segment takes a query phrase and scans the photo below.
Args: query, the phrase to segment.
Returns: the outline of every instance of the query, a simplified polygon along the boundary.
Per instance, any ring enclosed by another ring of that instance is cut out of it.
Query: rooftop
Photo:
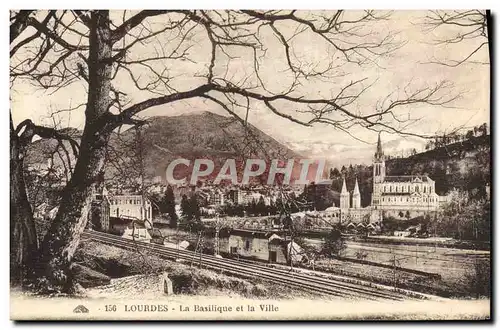
[[[404,175],[402,176],[385,176],[384,181],[385,182],[429,182],[430,178],[427,176],[422,176],[414,175],[416,176],[408,175]]]

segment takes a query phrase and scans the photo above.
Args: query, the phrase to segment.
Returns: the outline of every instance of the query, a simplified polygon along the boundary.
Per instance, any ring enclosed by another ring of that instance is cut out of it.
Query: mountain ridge
[[[139,177],[150,179],[157,177],[165,178],[165,171],[169,163],[176,158],[184,158],[192,161],[201,158],[212,159],[215,164],[214,174],[227,159],[237,159],[238,174],[243,172],[244,160],[251,158],[268,159],[266,160],[278,159],[282,160],[294,158],[298,161],[302,156],[249,123],[244,126],[237,118],[223,116],[207,111],[172,116],[156,116],[148,118],[143,126],[112,133],[108,147],[108,159],[106,163],[105,174],[107,179],[119,178],[126,181],[133,181]],[[57,140],[50,140],[40,139],[31,144],[28,150],[29,155],[27,164],[44,164],[58,145]],[[174,176],[186,176],[192,169],[179,166],[175,169],[184,168],[182,173],[174,172]],[[68,128],[78,141],[76,129]],[[64,166],[61,161],[55,161],[58,166]],[[71,161],[74,166],[74,157]]]

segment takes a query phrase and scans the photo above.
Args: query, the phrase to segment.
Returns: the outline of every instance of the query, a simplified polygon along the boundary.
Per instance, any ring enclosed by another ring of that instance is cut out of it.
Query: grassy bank
[[[102,273],[112,278],[111,284],[92,289],[93,294],[100,291],[104,294],[122,294],[128,296],[136,296],[142,294],[152,294],[160,292],[158,286],[159,280],[158,275],[166,272],[173,283],[174,294],[186,295],[225,296],[239,296],[248,298],[271,299],[288,299],[301,297],[306,299],[317,297],[302,291],[291,289],[284,290],[281,286],[270,282],[257,279],[249,280],[227,275],[210,270],[197,268],[195,262],[192,268],[189,262],[185,264],[162,259],[158,256],[148,255],[147,252],[126,250],[91,241],[83,241],[74,260],[80,264]]]

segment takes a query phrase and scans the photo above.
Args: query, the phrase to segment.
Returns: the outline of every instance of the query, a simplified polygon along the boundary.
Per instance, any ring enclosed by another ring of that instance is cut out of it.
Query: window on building
[[[248,250],[250,249],[250,241],[248,240],[246,241],[245,242],[245,249]]]

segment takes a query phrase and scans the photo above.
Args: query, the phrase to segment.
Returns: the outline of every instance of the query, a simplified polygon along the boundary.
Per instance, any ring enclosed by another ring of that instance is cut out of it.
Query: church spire
[[[384,156],[382,148],[381,137],[381,133],[379,132],[377,145],[377,149],[375,155],[375,159],[381,161],[383,157]]]
[[[343,195],[348,194],[348,190],[347,192],[345,177],[343,180],[343,183],[341,193]]]
[[[343,183],[343,184],[340,196],[340,209],[346,210],[350,208],[350,195],[348,191],[347,190],[345,178],[344,176]]]
[[[352,197],[352,208],[357,209],[359,209],[361,206],[361,202],[359,188],[357,178],[356,179],[355,186]]]
[[[382,148],[381,137],[380,132],[379,132],[377,144],[377,149],[374,156],[373,171],[373,177],[374,183],[379,183],[384,182],[385,176],[385,163],[384,156]]]
[[[356,177],[355,185],[353,193],[353,195],[359,195],[360,193],[357,179]]]

